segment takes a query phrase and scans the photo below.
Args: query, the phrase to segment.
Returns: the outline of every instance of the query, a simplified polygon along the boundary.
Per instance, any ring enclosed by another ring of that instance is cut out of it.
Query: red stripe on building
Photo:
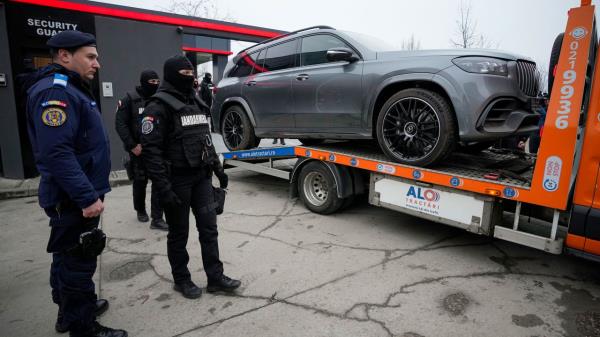
[[[198,48],[186,46],[182,46],[182,50],[184,51],[193,52],[197,52],[213,54],[222,55],[230,55],[234,54],[231,51],[219,50],[206,49],[202,48]]]
[[[100,15],[149,22],[158,23],[219,31],[257,37],[271,38],[281,35],[278,33],[256,29],[233,26],[223,24],[206,22],[191,19],[170,17],[162,15],[139,12],[129,10],[105,7],[59,0],[11,0],[14,2],[54,8],[70,10]]]

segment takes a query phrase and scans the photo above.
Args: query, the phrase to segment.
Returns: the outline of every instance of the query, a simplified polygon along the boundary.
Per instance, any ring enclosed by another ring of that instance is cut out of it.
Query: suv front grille
[[[535,63],[526,61],[519,60],[517,63],[517,74],[520,90],[525,94],[533,97],[537,96],[539,88],[539,84],[538,73]]]

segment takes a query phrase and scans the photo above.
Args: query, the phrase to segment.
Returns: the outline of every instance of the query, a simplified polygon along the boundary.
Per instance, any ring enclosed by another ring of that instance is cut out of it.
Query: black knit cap
[[[167,82],[172,82],[172,80],[176,80],[179,74],[179,70],[187,69],[189,70],[193,70],[193,66],[187,57],[180,55],[176,55],[171,57],[165,61],[163,70],[164,78]]]
[[[96,39],[94,35],[74,30],[67,30],[59,33],[50,38],[47,42],[46,45],[51,48],[56,49],[68,49],[77,48],[85,46],[96,46]]]
[[[148,80],[155,79],[159,79],[159,77],[157,73],[155,71],[151,70],[147,69],[149,70],[144,70],[140,75],[140,84],[143,85],[146,83],[148,83]]]

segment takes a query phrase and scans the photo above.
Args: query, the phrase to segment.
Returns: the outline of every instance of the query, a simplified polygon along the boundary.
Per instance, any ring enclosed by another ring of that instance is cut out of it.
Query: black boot
[[[109,306],[109,302],[107,300],[103,299],[98,299],[96,302],[96,306],[95,313],[96,317],[100,316],[107,311]],[[65,324],[63,322],[63,314],[61,310],[59,309],[56,322],[55,325],[55,330],[59,333],[64,333],[68,331],[69,327]]]
[[[155,229],[159,230],[168,231],[168,226],[166,222],[161,218],[157,219],[154,219],[152,220],[150,225],[150,229]]]
[[[224,275],[219,278],[214,280],[208,280],[207,290],[209,293],[220,292],[226,292],[231,293],[241,285],[241,282],[238,280],[232,279]]]
[[[138,221],[143,222],[147,222],[149,221],[149,217],[146,211],[137,211],[137,217]]]
[[[190,281],[179,283],[175,283],[174,287],[174,290],[180,292],[185,298],[192,299],[196,299],[202,296],[202,290],[198,287],[190,280]]]
[[[81,336],[86,337],[128,337],[128,333],[126,331],[122,330],[109,328],[101,325],[97,322],[94,322],[92,329]]]

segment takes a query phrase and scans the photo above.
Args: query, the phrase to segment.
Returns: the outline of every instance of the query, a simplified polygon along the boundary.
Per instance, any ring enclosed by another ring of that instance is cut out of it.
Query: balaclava
[[[153,95],[157,90],[159,85],[157,84],[152,84],[148,82],[148,80],[155,79],[159,79],[158,75],[155,71],[151,70],[145,70],[141,73],[140,78],[140,82],[142,91],[145,97],[148,97]]]
[[[209,73],[205,73],[204,78],[204,79],[207,83],[211,83],[212,75]]]
[[[194,76],[188,76],[180,74],[179,71],[184,69],[193,70],[193,66],[186,56],[178,55],[170,58],[165,61],[164,68],[164,80],[170,83],[177,90],[183,94],[188,95],[193,91]]]

